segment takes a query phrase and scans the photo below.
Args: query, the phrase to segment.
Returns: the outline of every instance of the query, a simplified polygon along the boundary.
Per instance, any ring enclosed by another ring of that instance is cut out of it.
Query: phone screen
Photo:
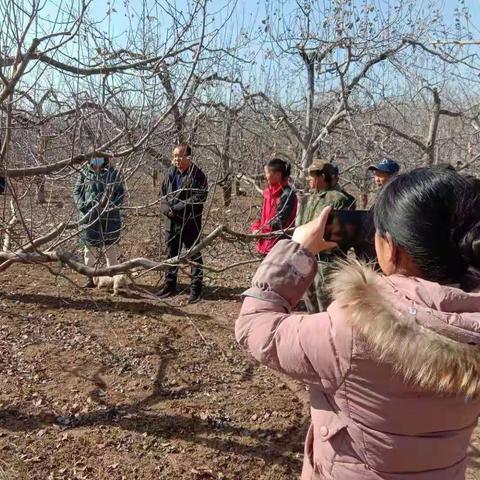
[[[328,220],[325,233],[325,240],[337,242],[340,249],[344,251],[353,248],[357,256],[362,259],[370,261],[376,258],[374,242],[375,229],[373,219],[373,210],[335,210],[331,212]]]

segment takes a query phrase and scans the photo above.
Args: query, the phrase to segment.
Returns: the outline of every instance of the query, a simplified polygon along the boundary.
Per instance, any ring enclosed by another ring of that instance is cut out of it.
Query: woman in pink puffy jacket
[[[330,281],[334,300],[327,312],[309,315],[291,312],[313,279],[316,269],[315,253],[333,247],[322,239],[329,209],[324,210],[320,218],[296,229],[293,238],[280,241],[261,264],[245,297],[236,328],[237,339],[257,360],[309,385],[311,401],[311,425],[306,438],[302,480],[459,480],[465,477],[467,449],[480,412],[480,198],[471,182],[455,172],[442,168],[421,168],[399,176],[381,192],[375,206],[376,248],[381,274],[366,265],[354,262],[340,266]]]

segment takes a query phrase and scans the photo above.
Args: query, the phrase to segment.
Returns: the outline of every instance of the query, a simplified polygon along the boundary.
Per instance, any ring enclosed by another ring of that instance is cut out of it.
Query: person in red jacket
[[[251,227],[252,233],[267,233],[288,228],[294,226],[297,208],[297,201],[295,193],[289,184],[290,169],[290,165],[286,162],[278,158],[274,158],[265,165],[264,169],[267,185],[263,192],[263,202],[261,214],[261,218],[255,220]],[[261,238],[257,240],[256,247],[259,253],[266,255],[281,237],[274,237],[272,238]]]

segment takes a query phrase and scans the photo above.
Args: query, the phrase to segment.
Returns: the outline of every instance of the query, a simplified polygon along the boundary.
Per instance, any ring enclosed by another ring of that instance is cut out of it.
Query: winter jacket
[[[162,197],[161,206],[162,212],[165,216],[164,223],[167,232],[181,228],[190,228],[199,231],[201,227],[203,207],[208,195],[208,191],[207,178],[201,169],[192,163],[185,173],[181,174],[183,183],[181,187],[177,188],[175,181],[176,173],[180,174],[176,166],[170,167],[165,175],[160,192]],[[175,215],[172,219],[167,214],[171,209]]]
[[[341,192],[348,200],[348,206],[347,208],[351,210],[356,210],[356,201],[355,197],[345,190],[343,189],[338,185],[337,186],[336,184],[335,189]]]
[[[267,233],[288,228],[294,225],[297,208],[297,201],[295,193],[288,183],[288,180],[282,184],[272,186],[268,185],[263,192],[263,203],[261,213],[261,218],[255,220],[251,227],[251,232]],[[268,253],[278,240],[278,237],[274,238],[262,238],[257,240],[256,247],[258,252],[264,255]]]
[[[315,256],[292,240],[281,240],[259,267],[244,301],[236,327],[236,338],[258,361],[309,385],[311,404],[311,424],[306,438],[302,480],[464,480],[467,448],[480,411],[479,385],[480,367],[480,293],[466,293],[460,289],[402,275],[382,276],[361,263],[347,264],[333,276],[332,284],[333,302],[327,312],[312,315],[291,312],[314,277],[316,269]]]
[[[87,165],[81,172],[77,180],[74,190],[74,200],[82,221],[80,240],[83,245],[91,247],[98,247],[115,244],[120,240],[122,225],[119,207],[123,204],[124,196],[124,190],[123,183],[117,171],[109,165],[96,172]]]
[[[306,203],[297,222],[298,225],[303,225],[318,217],[325,207],[330,206],[335,210],[350,209],[351,201],[341,192],[335,189],[329,189],[319,192],[314,192],[308,195],[306,199]]]

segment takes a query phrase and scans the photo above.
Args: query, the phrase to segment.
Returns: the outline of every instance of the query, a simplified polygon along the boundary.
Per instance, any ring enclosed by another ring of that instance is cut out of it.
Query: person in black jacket
[[[208,191],[207,178],[200,168],[191,161],[191,147],[187,144],[180,144],[173,150],[173,166],[168,169],[161,187],[162,204],[162,211],[164,218],[166,249],[168,258],[176,257],[180,252],[183,244],[188,250],[197,244],[201,233],[203,205],[207,199]],[[189,303],[197,303],[201,298],[203,275],[202,266],[203,262],[201,252],[197,252],[190,258],[194,263],[191,270],[192,276]],[[160,298],[171,297],[177,293],[177,282],[178,266],[172,266],[167,271],[165,277],[165,283],[159,294]]]

